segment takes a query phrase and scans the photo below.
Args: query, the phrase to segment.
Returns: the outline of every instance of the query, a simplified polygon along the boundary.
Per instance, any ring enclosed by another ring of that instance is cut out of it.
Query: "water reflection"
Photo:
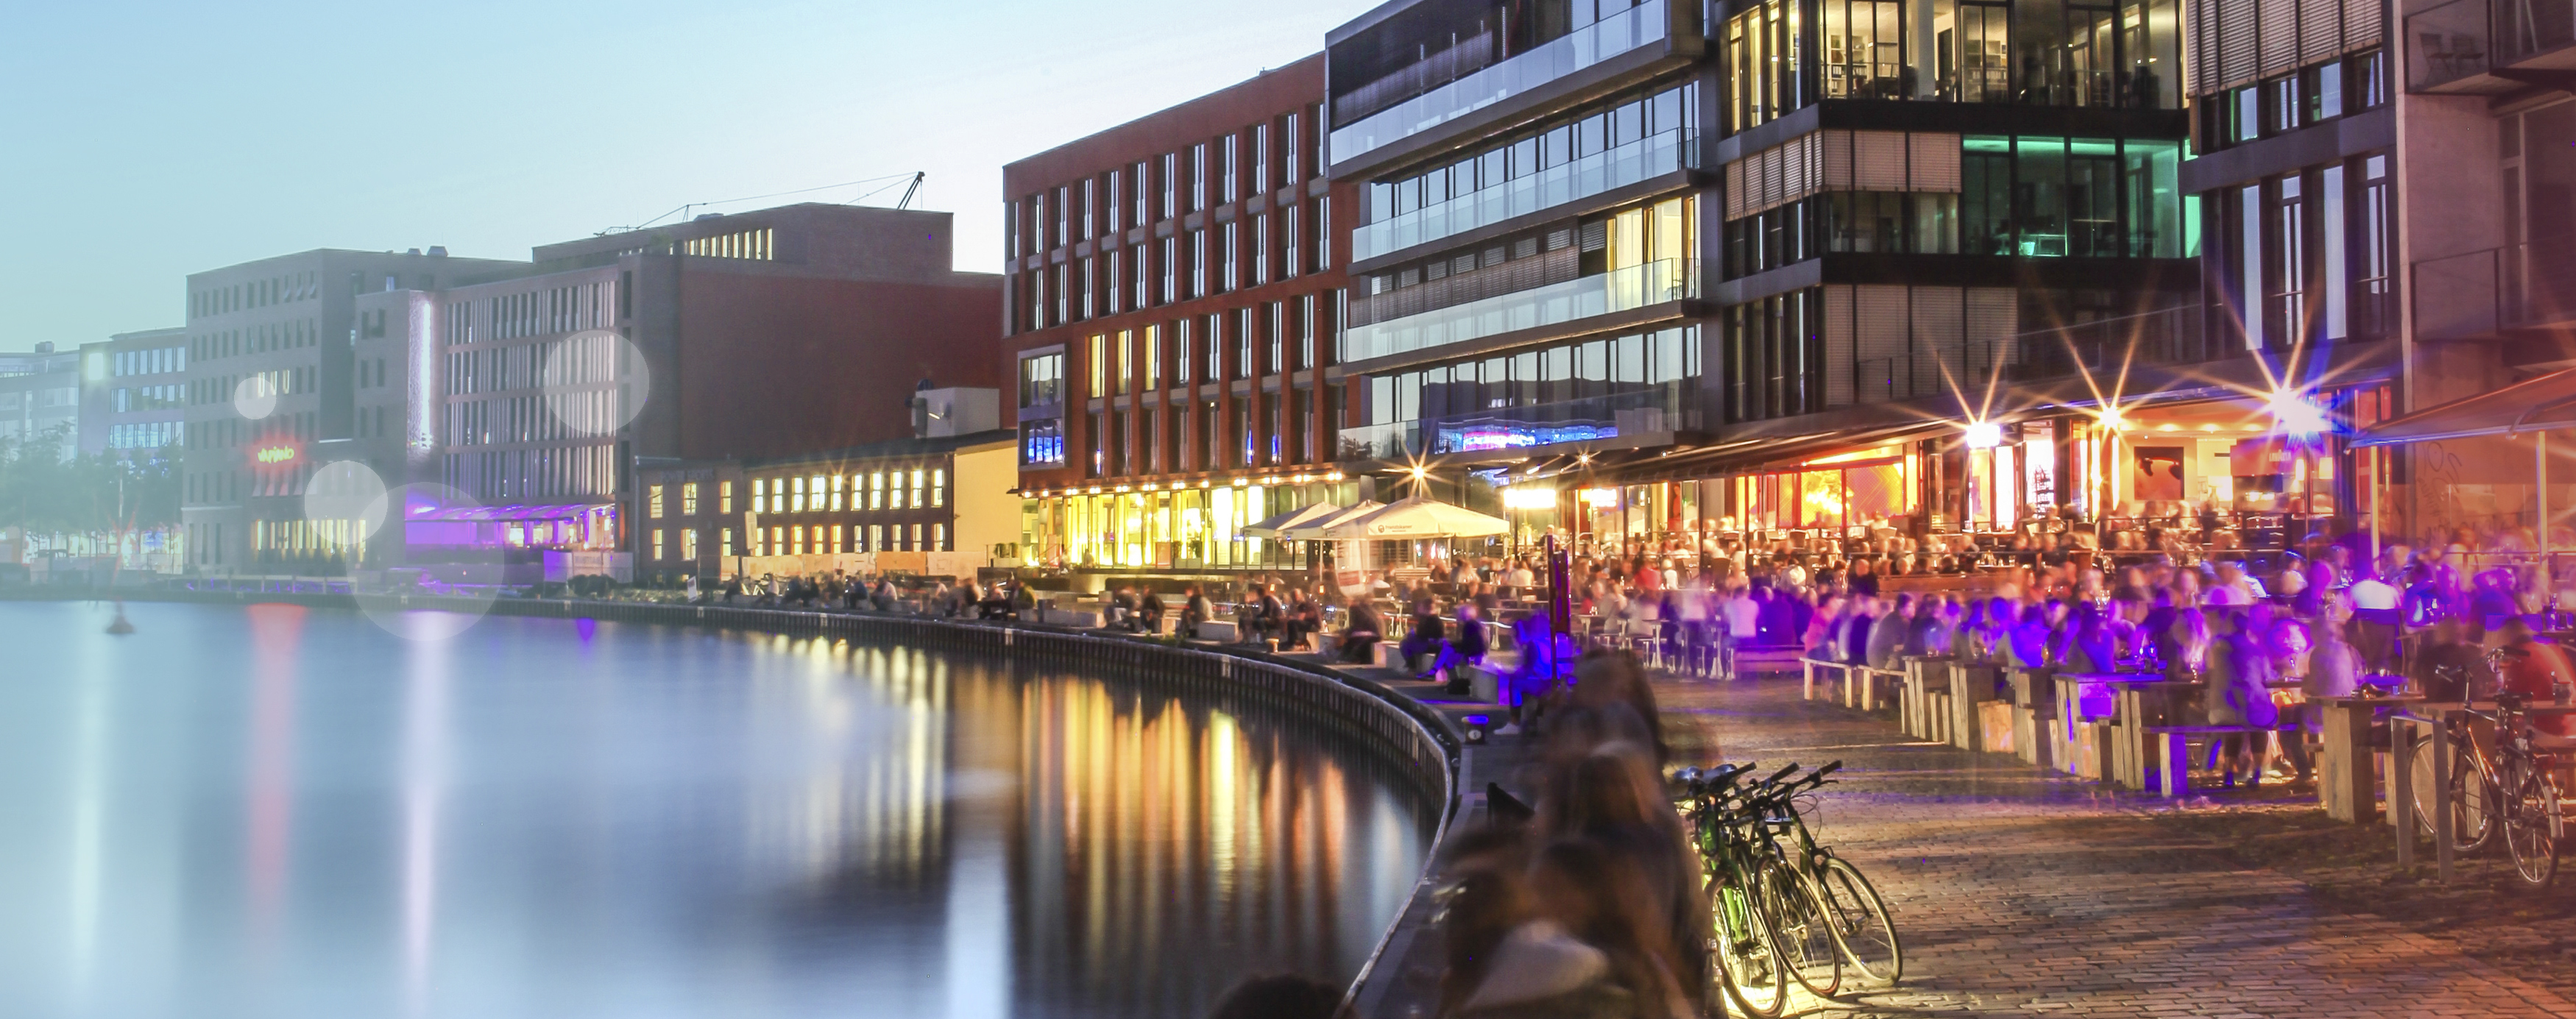
[[[1191,1016],[1244,972],[1288,970],[1347,980],[1410,889],[1430,815],[1380,763],[1302,725],[1224,704],[1184,703],[1133,686],[900,649],[765,636],[493,618],[453,642],[402,641],[352,615],[271,605],[242,610],[136,605],[137,636],[105,638],[97,606],[0,605],[0,851],[0,1016]]]

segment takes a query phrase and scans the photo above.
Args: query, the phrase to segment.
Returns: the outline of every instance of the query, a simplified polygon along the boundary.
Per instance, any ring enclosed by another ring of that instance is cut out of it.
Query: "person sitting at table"
[[[2278,712],[2269,689],[2273,676],[2270,657],[2246,631],[2248,621],[2242,609],[2214,608],[2209,611],[2211,640],[2207,653],[2208,709],[2211,725],[2271,728],[2278,724]],[[2262,775],[2257,761],[2264,743],[2241,732],[2228,734],[2221,742],[2222,787],[2233,789],[2240,771],[2247,775],[2249,785],[2259,785]]]
[[[1212,604],[1197,585],[1191,585],[1185,588],[1185,603],[1176,628],[1177,634],[1186,639],[1198,638],[1200,624],[1208,621],[1213,613]]]
[[[1413,602],[1411,628],[1401,643],[1399,650],[1409,668],[1413,662],[1435,656],[1445,645],[1445,624],[1433,607],[1433,602],[1427,597]],[[1426,670],[1418,675],[1429,676]]]
[[[2026,669],[2040,669],[2050,665],[2050,636],[2052,631],[2047,608],[2034,603],[2023,609],[2020,620],[2011,630],[2008,636],[2008,644],[2013,664]]]
[[[1881,608],[1874,596],[1856,592],[1852,596],[1836,641],[1837,652],[1835,659],[1849,665],[1867,666],[1869,642]]]
[[[1364,597],[1352,599],[1348,607],[1346,627],[1342,635],[1338,658],[1342,663],[1367,664],[1375,658],[1373,648],[1383,637],[1383,622],[1373,603]]]
[[[2061,665],[2066,671],[2080,673],[2107,673],[2116,671],[2117,661],[2114,643],[2103,621],[2103,614],[2093,602],[2078,602],[2070,615],[2066,628],[2066,637],[2061,647]]]
[[[1897,671],[1900,665],[1899,656],[1903,654],[1915,607],[1915,597],[1908,593],[1899,593],[1885,616],[1877,620],[1871,628],[1866,646],[1866,660],[1869,667],[1882,671]]]
[[[1453,686],[1463,683],[1463,677],[1456,676],[1453,670],[1465,665],[1481,663],[1490,648],[1486,625],[1480,618],[1473,602],[1461,600],[1455,608],[1455,621],[1448,628],[1437,658],[1425,675],[1431,677],[1450,675]]]
[[[2530,698],[2532,704],[2550,704],[2556,702],[2556,692],[2559,684],[2576,683],[2576,671],[2559,645],[2538,640],[2524,617],[2513,615],[2506,618],[2498,630],[2504,657],[2498,676],[2500,692],[2519,694]],[[2555,713],[2533,716],[2531,720],[2535,733],[2560,737],[2576,736],[2576,716]]]
[[[1161,631],[1161,624],[1167,613],[1167,606],[1157,592],[1147,589],[1138,602],[1137,617],[1141,632],[1158,635]]]

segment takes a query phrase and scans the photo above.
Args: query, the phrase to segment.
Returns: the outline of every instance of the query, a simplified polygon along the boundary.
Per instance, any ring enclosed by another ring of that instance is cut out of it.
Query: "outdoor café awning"
[[[2542,375],[2487,392],[2397,417],[2359,430],[2351,444],[2355,446],[2373,446],[2510,434],[2546,429],[2576,427],[2576,368]]]
[[[1281,539],[1287,537],[1283,532],[1291,528],[1314,523],[1341,514],[1344,508],[1328,503],[1318,503],[1287,512],[1241,528],[1241,532],[1249,536],[1258,538]]]
[[[1366,517],[1384,508],[1386,504],[1373,500],[1364,500],[1346,509],[1343,509],[1324,518],[1282,529],[1280,536],[1281,540],[1326,540],[1330,528]]]
[[[1331,527],[1327,533],[1331,538],[1349,540],[1390,540],[1450,537],[1479,537],[1506,533],[1510,526],[1503,520],[1425,497],[1416,497],[1399,501],[1369,515]]]

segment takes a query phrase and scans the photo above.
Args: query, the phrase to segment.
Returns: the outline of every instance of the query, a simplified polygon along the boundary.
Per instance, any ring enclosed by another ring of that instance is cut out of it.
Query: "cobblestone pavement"
[[[1909,741],[1890,721],[1800,699],[1796,682],[1773,679],[1749,684],[1659,683],[1683,763],[1755,760],[1766,764],[1844,762],[1843,781],[1822,797],[1820,835],[1871,875],[1889,901],[1907,952],[1906,980],[1895,988],[1799,1002],[1815,1015],[1899,1016],[1943,1012],[2046,1016],[2576,1016],[2560,940],[2543,928],[2571,912],[2553,895],[2506,938],[2546,954],[2494,958],[2477,923],[2460,924],[2460,913],[2509,896],[2473,870],[2477,889],[2417,891],[2352,845],[2367,845],[2394,860],[2387,828],[2334,825],[2282,794],[2180,810],[2021,764],[2013,758]],[[2249,847],[2268,843],[2348,849],[2307,875],[2295,863],[2249,862]]]

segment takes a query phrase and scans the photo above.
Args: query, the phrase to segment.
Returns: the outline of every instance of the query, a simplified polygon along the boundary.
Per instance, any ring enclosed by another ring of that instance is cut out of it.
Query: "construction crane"
[[[926,176],[926,171],[916,171],[901,198],[894,208],[899,211],[908,209]]]

